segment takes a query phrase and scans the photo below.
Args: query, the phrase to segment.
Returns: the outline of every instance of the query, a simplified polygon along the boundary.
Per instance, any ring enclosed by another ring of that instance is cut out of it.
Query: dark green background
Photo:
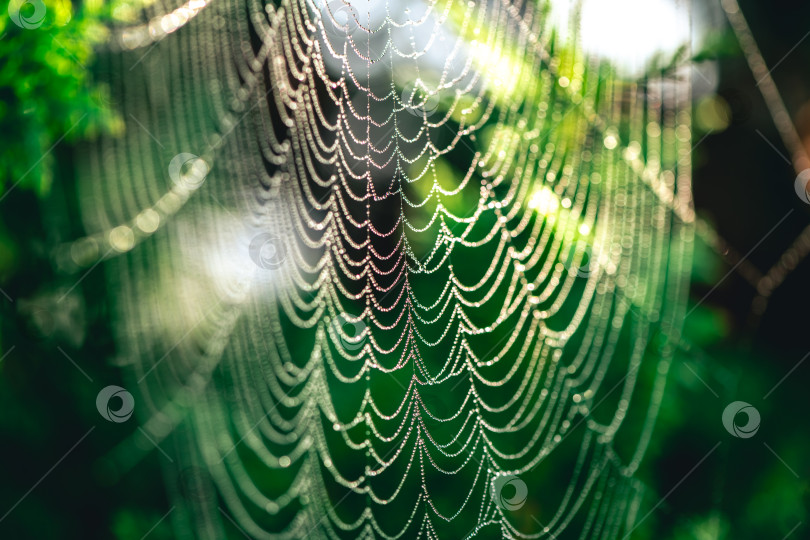
[[[91,271],[76,290],[85,305],[71,306],[47,302],[48,293],[72,286],[76,277],[56,274],[47,255],[55,239],[81,237],[73,194],[73,141],[116,128],[114,116],[93,93],[86,93],[82,64],[89,60],[82,15],[62,27],[23,31],[9,25],[0,40],[0,173],[1,195],[73,124],[68,120],[87,111],[88,118],[52,151],[53,158],[39,165],[53,173],[53,183],[43,184],[44,173],[38,169],[0,202],[0,285],[11,301],[0,295],[0,355],[8,353],[0,364],[0,515],[4,514],[94,425],[95,429],[0,522],[0,538],[141,538],[170,509],[161,475],[161,453],[154,452],[111,486],[100,460],[135,429],[135,425],[103,422],[95,408],[95,396],[104,385],[121,384],[120,372],[108,362],[113,355],[103,271]],[[808,538],[810,425],[808,421],[810,362],[799,365],[766,400],[766,393],[809,352],[810,261],[804,260],[774,294],[762,318],[752,316],[753,287],[732,270],[721,256],[697,241],[690,308],[720,284],[685,321],[685,339],[675,361],[651,448],[639,476],[650,488],[642,516],[662,497],[667,497],[634,533],[634,537],[663,539],[698,538]],[[740,254],[747,254],[790,209],[794,211],[747,259],[765,273],[810,222],[810,207],[799,200],[793,189],[794,171],[762,137],[787,156],[749,70],[728,29],[716,29],[716,48],[721,76],[718,93],[730,104],[733,115],[730,128],[709,136],[694,149],[694,188],[697,210]],[[756,3],[740,2],[765,58],[772,67],[810,31],[810,4],[800,0]],[[801,42],[772,72],[801,135],[810,137],[810,39]],[[725,405],[736,400],[748,401],[762,413],[760,432],[750,439],[734,439],[724,430],[720,418]],[[45,57],[49,49],[75,63],[67,74],[54,72]],[[166,519],[148,535],[153,540],[173,537]],[[57,347],[76,360],[92,381],[77,370]],[[721,446],[681,481],[718,441]],[[34,81],[34,91],[19,90],[26,77]],[[57,35],[67,49],[47,37]]]

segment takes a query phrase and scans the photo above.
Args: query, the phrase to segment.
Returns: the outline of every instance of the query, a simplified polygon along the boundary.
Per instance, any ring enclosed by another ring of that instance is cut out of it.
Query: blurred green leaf
[[[106,40],[108,33],[103,23],[110,18],[110,9],[116,4],[108,3],[101,5],[86,2],[75,9],[69,1],[61,0],[12,1],[2,0],[0,10],[10,15],[0,20],[0,57],[3,61],[0,66],[0,145],[3,149],[0,159],[0,194],[5,193],[11,186],[32,189],[39,195],[47,194],[52,182],[55,164],[52,150],[59,143],[93,136],[101,132],[114,134],[122,130],[123,122],[105,101],[106,90],[94,83],[89,67],[93,62],[94,48]],[[44,10],[44,16],[38,18],[38,10]]]

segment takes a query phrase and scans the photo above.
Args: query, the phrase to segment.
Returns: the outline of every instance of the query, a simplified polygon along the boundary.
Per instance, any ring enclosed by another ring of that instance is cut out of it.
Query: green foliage
[[[802,459],[808,447],[807,430],[786,414],[763,414],[763,429],[758,439],[744,441],[727,438],[718,422],[724,405],[733,399],[761,396],[787,373],[802,355],[770,345],[766,352],[757,351],[733,329],[732,312],[715,305],[722,288],[691,313],[684,324],[683,347],[674,364],[644,479],[652,494],[648,509],[662,502],[633,538],[687,539],[782,538],[810,515],[810,492]],[[6,450],[10,469],[0,494],[2,513],[12,506],[95,419],[100,427],[4,523],[3,537],[25,537],[14,533],[12,520],[24,524],[27,537],[142,538],[171,538],[171,516],[161,520],[169,506],[161,490],[160,464],[163,457],[156,453],[112,488],[88,476],[92,461],[105,454],[119,441],[122,433],[98,421],[92,405],[100,383],[118,383],[116,370],[97,360],[111,355],[107,327],[100,324],[105,293],[97,270],[81,283],[89,299],[93,338],[78,352],[60,343],[96,381],[90,385],[55,347],[56,342],[38,342],[26,332],[17,310],[17,290],[29,291],[38,285],[46,264],[27,267],[15,289],[6,285],[4,272],[16,260],[33,261],[31,242],[15,241],[27,234],[33,238],[42,217],[35,208],[16,208],[9,198],[0,209],[0,284],[16,298],[13,304],[0,295],[3,325],[0,355],[11,352],[0,364],[0,408],[7,412],[0,420],[4,432],[16,434]],[[51,148],[58,144],[122,130],[124,124],[110,105],[107,88],[93,82],[94,49],[108,39],[105,20],[129,16],[130,4],[98,1],[72,6],[69,0],[44,0],[45,16],[40,27],[23,29],[7,14],[17,8],[27,19],[35,14],[35,5],[0,2],[0,198],[14,185],[45,195],[58,166]],[[724,276],[728,268],[706,243],[697,241],[692,274],[695,303]],[[807,397],[800,391],[801,369],[784,383],[768,402],[773,411],[802,411]],[[740,53],[731,31],[717,29],[694,59],[727,61]],[[724,441],[720,451],[681,484],[681,479],[717,440]],[[437,176],[458,181],[452,160],[436,160]],[[773,151],[763,143],[749,161],[762,162]],[[753,176],[735,179],[744,189],[763,179]],[[779,459],[800,470],[803,480],[797,481]],[[446,198],[445,204],[466,207],[465,192],[456,201]],[[442,401],[447,396],[432,396],[434,405],[452,407]],[[782,457],[777,458],[759,441],[767,441]],[[659,58],[657,70],[676,65]],[[785,39],[785,52],[796,41]],[[764,400],[754,402],[767,413]],[[801,528],[790,537],[801,538]]]
[[[731,28],[727,27],[722,28],[711,31],[706,37],[701,47],[693,57],[693,62],[701,62],[709,60],[714,60],[737,57],[741,55],[741,51]]]
[[[13,186],[30,188],[40,195],[47,193],[52,181],[55,164],[51,150],[57,143],[91,137],[101,132],[114,133],[123,129],[123,123],[109,105],[108,90],[105,86],[94,84],[88,66],[92,64],[94,48],[107,38],[108,32],[102,22],[108,18],[111,6],[95,2],[85,3],[75,9],[68,0],[3,0],[0,4],[4,16],[0,18],[0,127],[0,195]]]

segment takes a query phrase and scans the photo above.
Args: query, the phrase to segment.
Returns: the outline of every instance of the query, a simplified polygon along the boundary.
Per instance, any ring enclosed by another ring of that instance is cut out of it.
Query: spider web
[[[578,4],[562,4],[566,17],[554,16],[550,5],[527,2],[282,1],[274,3],[194,0],[181,5],[161,1],[143,8],[138,22],[114,30],[113,48],[101,54],[98,69],[127,120],[125,133],[86,149],[78,193],[89,236],[70,245],[63,264],[84,267],[104,259],[120,362],[130,375],[145,438],[173,449],[167,475],[177,537],[221,538],[241,532],[251,538],[625,537],[632,533],[643,487],[634,477],[648,446],[685,309],[694,224],[690,187],[690,87],[688,75],[669,63],[632,76],[580,46]],[[152,447],[135,438],[115,453],[122,471]]]

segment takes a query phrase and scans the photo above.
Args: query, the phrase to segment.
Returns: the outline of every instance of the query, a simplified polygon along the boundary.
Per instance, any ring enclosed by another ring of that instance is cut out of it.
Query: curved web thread
[[[790,152],[792,165],[797,175],[801,178],[810,165],[810,157],[804,147],[779,90],[771,74],[774,68],[768,69],[768,65],[762,55],[737,0],[721,0],[721,5],[746,59],[775,126],[786,149]],[[756,289],[757,295],[752,303],[752,314],[757,318],[761,317],[767,307],[770,297],[774,292],[810,253],[810,225],[804,229],[781,255],[775,264],[763,275],[757,272],[755,280],[749,280]],[[799,183],[799,178],[793,182]]]
[[[86,229],[97,232],[69,246],[60,258],[64,265],[86,266],[105,258],[120,357],[140,395],[142,428],[152,441],[175,448],[167,483],[179,510],[172,514],[179,537],[221,538],[236,528],[253,538],[345,537],[446,538],[497,534],[523,538],[621,537],[630,533],[642,490],[634,476],[648,445],[684,311],[694,218],[691,206],[689,84],[663,68],[632,78],[578,46],[576,4],[561,29],[547,4],[496,2],[220,2],[144,7],[141,23],[121,29],[98,67],[128,120],[126,134],[88,149],[80,190]],[[123,471],[144,451],[132,442],[113,456]]]

